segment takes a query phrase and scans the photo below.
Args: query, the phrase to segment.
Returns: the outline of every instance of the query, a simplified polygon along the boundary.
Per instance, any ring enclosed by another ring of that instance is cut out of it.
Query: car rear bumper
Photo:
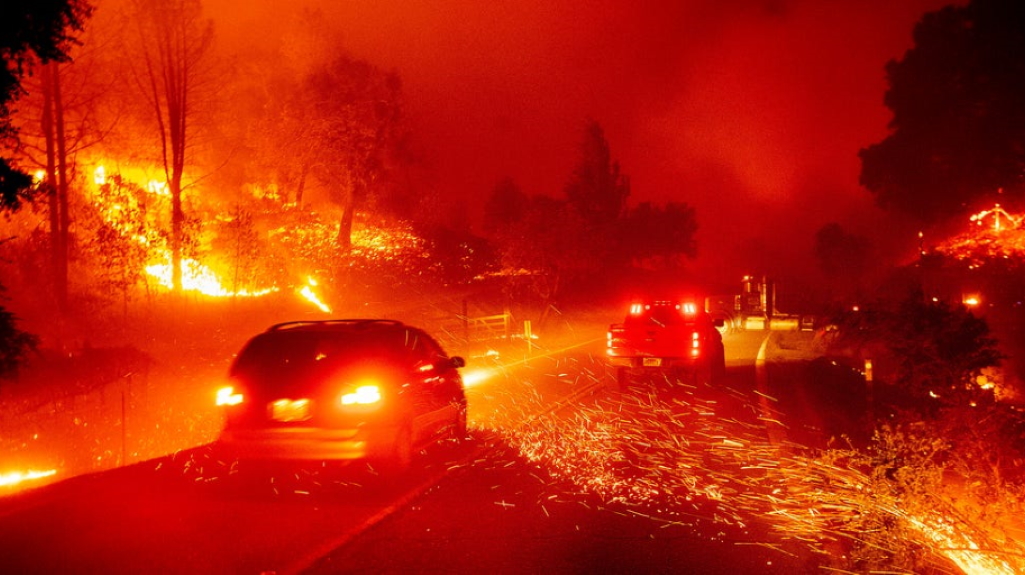
[[[330,429],[310,427],[289,427],[258,429],[227,429],[222,432],[219,439],[220,445],[239,458],[275,460],[352,460],[369,458],[390,453],[398,432],[398,426],[382,426],[372,428]]]
[[[613,356],[608,358],[609,365],[618,367],[639,368],[695,368],[701,364],[700,361],[692,358],[676,357],[617,357]]]

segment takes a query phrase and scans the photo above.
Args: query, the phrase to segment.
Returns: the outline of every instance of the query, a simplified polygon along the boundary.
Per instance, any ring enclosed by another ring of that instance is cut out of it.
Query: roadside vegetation
[[[817,533],[842,552],[830,554],[836,567],[857,572],[903,569],[909,572],[943,572],[943,564],[948,561],[967,573],[1018,573],[1025,567],[1025,436],[1025,411],[1020,404],[999,400],[1002,382],[999,367],[1002,356],[984,321],[963,307],[925,300],[919,292],[900,302],[867,306],[837,316],[827,336],[827,354],[860,369],[870,381],[869,420],[874,430],[867,446],[837,441],[837,446],[806,457],[805,489],[798,489],[791,512],[811,503],[829,512],[802,518],[805,534]]]

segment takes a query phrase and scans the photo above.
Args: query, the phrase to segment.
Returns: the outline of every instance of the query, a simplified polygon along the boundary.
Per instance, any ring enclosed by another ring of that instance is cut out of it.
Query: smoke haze
[[[660,0],[648,2],[478,1],[411,2],[390,0],[347,0],[294,6],[319,10],[353,55],[399,73],[433,186],[444,196],[466,199],[468,214],[479,214],[481,201],[501,178],[509,175],[529,194],[559,195],[575,163],[586,119],[593,118],[604,127],[613,155],[632,182],[631,203],[678,201],[694,205],[700,222],[698,270],[731,274],[741,268],[772,272],[807,267],[815,230],[832,220],[871,238],[893,225],[883,224],[869,194],[858,186],[858,150],[886,137],[890,113],[882,104],[885,87],[884,65],[912,46],[912,28],[922,15],[950,3],[943,0]],[[247,2],[243,12],[232,0],[206,0],[206,12],[215,19],[219,41],[250,47],[284,18],[280,3]]]

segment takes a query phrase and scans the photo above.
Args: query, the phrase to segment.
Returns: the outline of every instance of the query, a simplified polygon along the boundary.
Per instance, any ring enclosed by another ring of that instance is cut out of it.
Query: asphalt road
[[[376,573],[385,572],[614,573],[625,572],[724,573],[798,573],[814,569],[816,557],[782,535],[766,518],[747,479],[764,475],[764,446],[786,440],[795,430],[813,440],[822,431],[803,414],[801,426],[785,425],[781,404],[812,411],[822,408],[813,396],[794,392],[781,399],[765,365],[764,333],[728,336],[728,380],[717,389],[677,386],[656,377],[625,393],[614,391],[593,341],[496,365],[468,379],[472,438],[460,444],[443,444],[425,452],[415,470],[399,480],[386,481],[363,465],[334,468],[313,465],[240,470],[209,445],[107,472],[79,477],[0,500],[0,571],[7,573]],[[800,389],[800,370],[785,371],[788,389]]]

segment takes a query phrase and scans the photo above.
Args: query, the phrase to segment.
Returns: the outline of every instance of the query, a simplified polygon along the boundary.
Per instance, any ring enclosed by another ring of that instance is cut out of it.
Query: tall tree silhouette
[[[963,6],[951,6],[926,14],[914,29],[915,46],[900,60],[888,62],[886,69],[889,85],[884,102],[893,111],[892,132],[886,139],[861,151],[861,180],[882,207],[898,210],[927,222],[977,209],[976,202],[1003,189],[1003,199],[1025,199],[1025,4],[1017,0],[974,0]]]
[[[22,79],[32,66],[38,63],[60,62],[69,61],[69,50],[75,42],[75,34],[82,31],[85,22],[92,12],[92,6],[81,0],[56,1],[48,2],[5,2],[0,10],[0,115],[0,141],[9,144],[17,138],[17,132],[11,122],[11,103],[23,93]],[[11,210],[18,209],[22,201],[31,195],[31,177],[12,165],[8,159],[0,157],[0,208]]]

